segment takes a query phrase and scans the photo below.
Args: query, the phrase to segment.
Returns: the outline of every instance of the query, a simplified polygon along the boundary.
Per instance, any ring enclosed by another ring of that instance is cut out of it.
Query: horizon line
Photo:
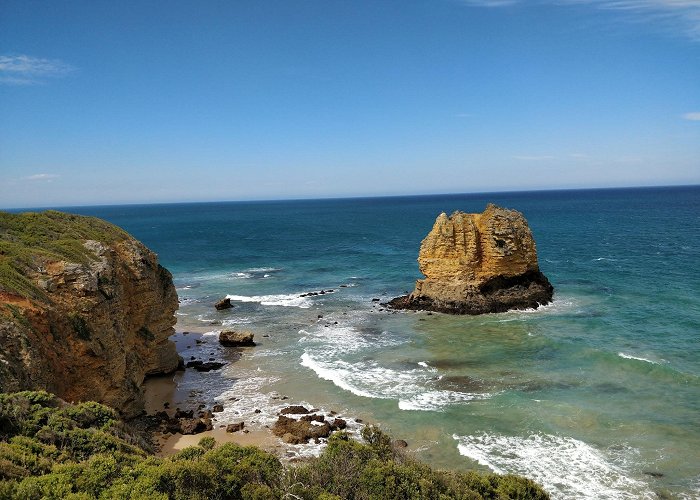
[[[0,207],[0,211],[13,212],[24,211],[55,210],[75,208],[134,206],[155,206],[197,204],[244,203],[263,203],[284,202],[350,200],[430,197],[435,196],[494,195],[521,193],[567,192],[572,191],[591,191],[624,190],[700,187],[700,182],[691,184],[672,184],[650,185],[596,187],[515,189],[502,191],[441,192],[413,194],[356,195],[342,196],[313,197],[253,199],[235,200],[168,201],[162,202],[134,202],[95,204],[57,205],[28,207],[14,207],[4,208]]]

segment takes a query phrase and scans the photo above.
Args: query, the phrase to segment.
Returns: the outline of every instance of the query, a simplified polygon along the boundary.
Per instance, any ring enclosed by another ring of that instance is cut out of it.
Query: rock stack
[[[554,288],[539,269],[535,243],[526,220],[520,212],[489,204],[482,214],[469,214],[457,211],[448,217],[444,212],[438,216],[432,229],[422,242],[418,259],[420,272],[425,275],[425,279],[417,280],[415,290],[409,295],[396,298],[389,302],[389,306],[398,309],[427,310],[455,314],[476,314],[502,312],[512,309],[534,308],[551,302]]]

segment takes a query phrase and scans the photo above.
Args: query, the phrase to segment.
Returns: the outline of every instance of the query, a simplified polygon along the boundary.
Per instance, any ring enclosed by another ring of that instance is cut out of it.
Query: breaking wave
[[[545,434],[535,434],[525,437],[484,434],[465,436],[452,435],[458,443],[459,453],[474,460],[500,474],[511,473],[527,476],[537,481],[555,498],[635,499],[656,497],[644,482],[630,477],[623,469],[604,453],[581,441],[568,437],[561,437]]]

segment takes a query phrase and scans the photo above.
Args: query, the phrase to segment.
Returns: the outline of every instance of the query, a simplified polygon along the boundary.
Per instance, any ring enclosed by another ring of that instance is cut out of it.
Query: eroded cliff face
[[[156,255],[139,242],[117,228],[97,219],[74,216],[61,220],[61,231],[70,231],[75,226],[82,230],[76,233],[110,234],[105,241],[67,237],[49,231],[48,244],[45,235],[40,235],[35,247],[28,246],[23,238],[21,222],[13,220],[14,228],[0,226],[0,307],[0,390],[45,389],[68,401],[94,400],[110,405],[127,417],[140,413],[144,406],[142,384],[146,375],[173,372],[181,361],[169,337],[173,334],[178,301],[170,273],[158,263]],[[49,225],[62,214],[53,212],[44,223]],[[83,231],[86,225],[91,229],[97,227],[106,231]],[[41,214],[33,214],[34,228]],[[6,223],[9,214],[3,214]]]
[[[553,287],[539,269],[535,243],[528,225],[521,212],[501,208],[490,203],[482,214],[453,213],[449,218],[445,213],[439,215],[432,229],[421,244],[418,260],[420,271],[425,275],[425,279],[417,280],[415,290],[411,295],[395,299],[388,304],[396,308],[433,310],[457,314],[479,314],[489,312],[501,312],[511,309],[533,308],[552,301]]]

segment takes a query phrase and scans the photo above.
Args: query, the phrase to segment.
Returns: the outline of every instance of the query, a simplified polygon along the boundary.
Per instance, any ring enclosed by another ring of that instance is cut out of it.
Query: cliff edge
[[[394,299],[387,305],[397,309],[429,310],[455,314],[478,314],[539,307],[552,301],[553,287],[539,269],[535,243],[526,220],[520,212],[489,204],[482,214],[469,214],[457,211],[448,217],[444,212],[438,216],[432,229],[422,242],[418,256],[419,268],[425,279],[417,280],[415,289],[412,294]]]
[[[29,389],[47,390],[68,401],[99,401],[115,408],[126,418],[139,414],[144,408],[142,384],[146,375],[172,372],[179,366],[180,359],[169,337],[173,334],[178,301],[171,274],[158,263],[156,255],[120,228],[96,218],[47,211],[39,213],[12,214],[0,212],[0,375],[0,391],[5,392]]]

